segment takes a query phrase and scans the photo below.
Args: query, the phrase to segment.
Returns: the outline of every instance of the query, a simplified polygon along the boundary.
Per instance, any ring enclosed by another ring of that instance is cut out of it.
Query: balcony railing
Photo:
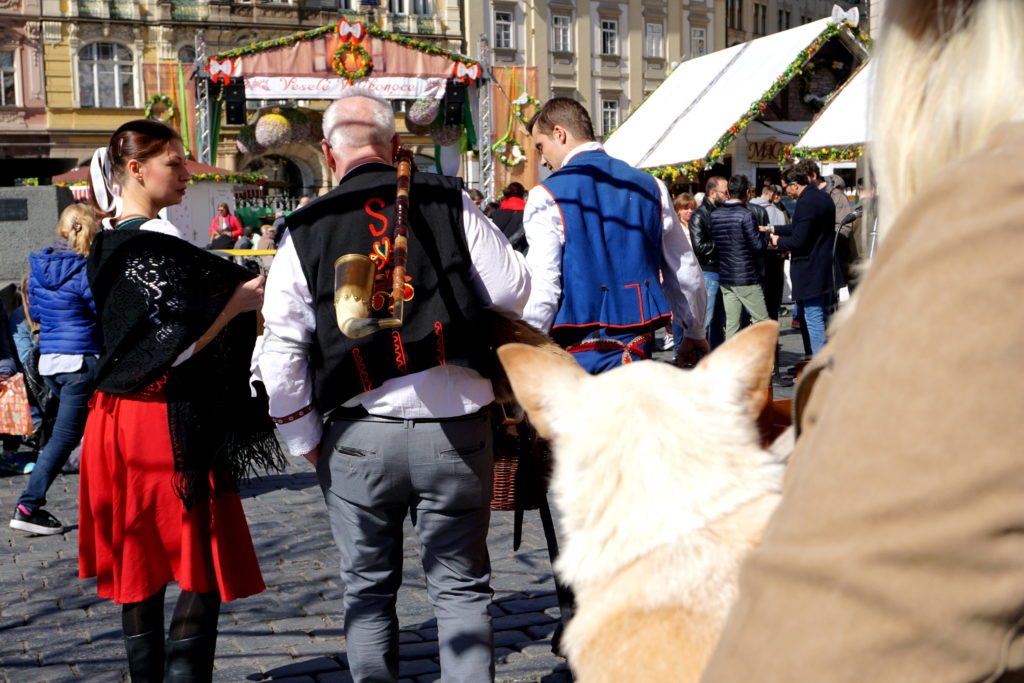
[[[207,0],[176,0],[173,5],[171,14],[173,19],[183,21],[207,21],[209,18],[210,10]]]

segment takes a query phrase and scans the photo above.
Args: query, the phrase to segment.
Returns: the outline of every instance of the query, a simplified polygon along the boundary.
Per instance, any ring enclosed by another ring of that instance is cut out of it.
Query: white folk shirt
[[[293,243],[286,232],[269,273],[265,289],[263,312],[265,323],[264,342],[258,361],[256,376],[264,381],[270,399],[270,414],[277,417],[288,416],[313,406],[313,378],[308,362],[308,350],[315,340],[315,313],[309,288]],[[494,400],[491,382],[470,368],[446,364],[408,375],[389,379],[373,390],[359,394],[345,403],[346,408],[360,405],[373,415],[406,419],[455,417],[473,413]],[[462,192],[462,220],[471,261],[469,272],[472,286],[485,307],[511,318],[520,318],[530,292],[530,276],[523,257],[513,249],[501,231],[483,215],[467,194]],[[301,456],[319,446],[323,428],[322,416],[315,409],[298,419],[277,427],[291,455]]]
[[[556,315],[561,294],[562,270],[562,255],[565,238],[565,231],[560,210],[550,192],[540,184],[529,192],[523,218],[525,234],[529,245],[527,260],[532,280],[532,291],[523,316],[524,320],[544,331],[549,331]],[[706,293],[702,271],[680,224],[667,188],[660,180],[655,179],[660,193],[663,228],[662,239],[662,288],[675,319],[682,323],[686,338],[703,339],[705,334]],[[599,142],[587,142],[573,149],[564,157],[563,166],[576,155],[582,152],[603,149]]]

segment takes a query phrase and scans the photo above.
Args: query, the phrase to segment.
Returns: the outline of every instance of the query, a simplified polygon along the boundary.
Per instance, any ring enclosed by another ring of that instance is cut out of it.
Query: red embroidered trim
[[[438,339],[437,343],[438,363],[440,365],[446,365],[446,360],[445,347],[444,343],[443,326],[439,321],[435,321],[434,325],[434,329]]]
[[[364,391],[370,391],[373,387],[363,359],[360,350],[357,348],[353,348],[352,353],[360,376],[360,380]]]
[[[309,414],[313,411],[313,405],[311,404],[303,408],[286,416],[280,418],[271,416],[271,419],[275,424],[280,425],[287,424],[296,421]]]
[[[407,364],[405,352],[400,333],[396,330],[392,330],[392,334],[394,343],[394,348],[396,359],[396,365],[403,375],[407,373]]]
[[[587,339],[566,349],[570,353],[578,353],[586,351],[599,351],[622,350],[622,363],[627,364],[634,361],[633,356],[637,356],[639,360],[647,359],[647,355],[642,346],[651,340],[649,336],[642,335],[634,338],[627,343],[615,339],[600,337],[595,337]]]

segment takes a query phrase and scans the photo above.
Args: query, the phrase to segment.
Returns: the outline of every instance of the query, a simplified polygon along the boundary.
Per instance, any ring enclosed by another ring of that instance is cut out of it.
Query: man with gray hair
[[[396,178],[393,164],[400,144],[389,104],[362,89],[350,89],[324,114],[323,154],[339,186],[288,216],[287,233],[268,277],[263,308],[267,337],[258,365],[270,397],[270,411],[289,450],[314,464],[327,506],[345,585],[344,624],[350,670],[355,681],[397,681],[399,659],[396,596],[402,582],[403,522],[410,515],[419,540],[430,601],[436,614],[442,676],[445,681],[487,681],[494,675],[489,556],[486,547],[493,467],[489,419],[482,409],[494,400],[490,382],[480,372],[485,363],[476,338],[483,308],[519,318],[529,295],[529,275],[524,262],[497,228],[484,217],[456,178],[412,173],[409,216],[407,278],[403,326],[353,340],[340,333],[333,304],[335,260],[347,254],[367,254],[376,267],[371,313],[387,316],[391,295],[392,247]]]

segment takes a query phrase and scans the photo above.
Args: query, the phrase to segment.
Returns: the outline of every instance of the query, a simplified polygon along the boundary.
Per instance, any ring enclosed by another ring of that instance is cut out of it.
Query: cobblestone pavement
[[[337,552],[330,535],[324,503],[313,472],[304,461],[291,459],[285,473],[265,478],[243,489],[244,504],[268,589],[258,596],[223,604],[214,681],[281,681],[334,683],[348,681]],[[31,537],[3,526],[0,530],[0,680],[13,683],[77,680],[101,682],[127,680],[120,626],[120,607],[95,595],[95,581],[77,579],[77,475],[60,475],[49,492],[47,508],[70,527],[62,536]],[[571,680],[564,660],[550,652],[550,639],[558,614],[551,572],[538,513],[526,512],[521,550],[512,552],[512,513],[493,513],[489,541],[493,569],[495,642],[497,655],[497,682],[540,681],[555,683]],[[401,677],[417,683],[439,680],[437,632],[429,605],[412,528],[406,525],[404,582],[396,605],[401,627]],[[0,513],[11,514],[27,478],[23,476],[0,477]],[[783,367],[800,359],[798,336],[787,330],[783,337]],[[169,605],[178,596],[173,584],[168,590]],[[790,396],[791,389],[776,389],[776,397]],[[670,359],[671,352],[658,352],[657,359]]]

